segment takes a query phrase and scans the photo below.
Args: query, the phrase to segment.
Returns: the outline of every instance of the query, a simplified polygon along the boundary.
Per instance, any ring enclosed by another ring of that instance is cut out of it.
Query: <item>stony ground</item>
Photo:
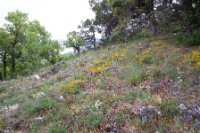
[[[80,56],[67,61],[60,62],[34,75],[27,77],[21,77],[15,80],[0,82],[0,132],[11,133],[30,133],[40,132],[43,133],[63,133],[67,132],[82,133],[94,132],[131,133],[167,133],[171,132],[176,133],[196,133],[200,132],[200,55],[200,47],[186,47],[174,45],[173,41],[165,39],[150,39],[137,42],[132,42],[128,44],[117,44],[104,47],[97,51],[88,51]]]

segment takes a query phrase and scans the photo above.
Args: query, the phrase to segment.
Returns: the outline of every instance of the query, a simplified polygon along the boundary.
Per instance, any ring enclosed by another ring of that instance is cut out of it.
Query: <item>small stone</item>
[[[64,97],[65,96],[60,96],[56,99],[61,102],[65,102],[66,101]]]
[[[41,79],[39,75],[35,74],[37,75],[34,75],[33,79],[36,80],[40,80]]]
[[[187,109],[185,105],[181,103],[177,108],[178,109],[182,112],[182,111]]]
[[[195,118],[195,123],[198,125],[200,125],[200,118]]]
[[[185,122],[191,122],[193,118],[192,110],[190,109],[183,112],[183,117]]]

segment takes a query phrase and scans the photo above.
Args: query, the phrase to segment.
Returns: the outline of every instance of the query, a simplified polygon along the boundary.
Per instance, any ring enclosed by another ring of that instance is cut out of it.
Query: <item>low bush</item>
[[[178,33],[176,37],[176,40],[178,44],[180,44],[188,46],[196,45],[200,45],[200,28],[193,30],[190,34],[188,33]]]
[[[70,82],[61,86],[60,85],[59,91],[63,93],[65,93],[65,92],[69,94],[75,94],[79,92],[83,84],[83,81],[81,80],[74,80]]]

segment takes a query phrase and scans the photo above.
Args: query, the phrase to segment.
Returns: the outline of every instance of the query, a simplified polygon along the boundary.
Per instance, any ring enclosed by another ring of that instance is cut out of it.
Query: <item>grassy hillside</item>
[[[125,45],[121,44],[109,45],[97,51],[89,51],[82,55],[71,60],[60,62],[53,66],[34,75],[27,77],[21,77],[15,80],[0,82],[0,132],[28,132],[33,133],[37,132],[60,133],[70,132],[78,133],[97,132],[132,133],[141,132],[152,133],[157,132],[161,133],[168,132],[174,132],[178,133],[187,132],[200,132],[200,47],[186,47],[174,45],[173,41],[165,39],[149,39],[143,41],[130,43]]]

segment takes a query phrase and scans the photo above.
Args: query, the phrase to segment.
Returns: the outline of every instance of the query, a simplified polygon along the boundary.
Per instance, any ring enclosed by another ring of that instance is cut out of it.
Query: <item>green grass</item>
[[[179,78],[180,74],[177,69],[174,65],[170,65],[169,63],[169,65],[165,67],[164,72],[169,78],[171,80],[175,81],[177,78],[178,76]]]
[[[100,88],[101,89],[106,89],[106,81],[103,79],[99,79],[98,81],[97,79],[97,84]]]
[[[98,114],[92,113],[94,114],[90,114],[87,116],[86,123],[88,128],[91,129],[97,128],[100,124],[102,122],[103,118],[102,114],[96,113]]]
[[[173,100],[170,100],[162,102],[162,105],[161,103],[160,107],[162,114],[162,116],[166,118],[166,119],[170,119],[178,115],[179,112],[177,108],[178,104],[177,101]]]
[[[144,66],[137,65],[135,66],[127,73],[126,72],[126,77],[124,78],[128,78],[129,82],[133,85],[138,85],[145,77],[145,73],[143,67]]]
[[[158,129],[156,130],[160,132],[158,133],[165,133],[167,128],[167,124],[163,122],[162,122],[160,123],[159,123],[156,129]]]
[[[42,123],[39,121],[33,121],[30,126],[30,130],[29,128],[30,133],[37,133],[40,128],[42,127]]]
[[[55,123],[51,124],[48,128],[48,133],[67,133],[67,131],[64,126],[58,123]]]
[[[126,91],[124,95],[124,99],[129,100],[134,100],[138,99],[142,100],[146,100],[150,98],[150,93],[148,92],[136,90],[133,89],[131,90]]]
[[[24,103],[22,105],[22,111],[26,113],[27,115],[31,115],[38,114],[43,110],[48,110],[52,109],[56,107],[56,102],[52,100],[49,96],[43,96],[38,99],[29,99]]]
[[[4,92],[6,89],[5,87],[1,87],[0,85],[0,93]]]

